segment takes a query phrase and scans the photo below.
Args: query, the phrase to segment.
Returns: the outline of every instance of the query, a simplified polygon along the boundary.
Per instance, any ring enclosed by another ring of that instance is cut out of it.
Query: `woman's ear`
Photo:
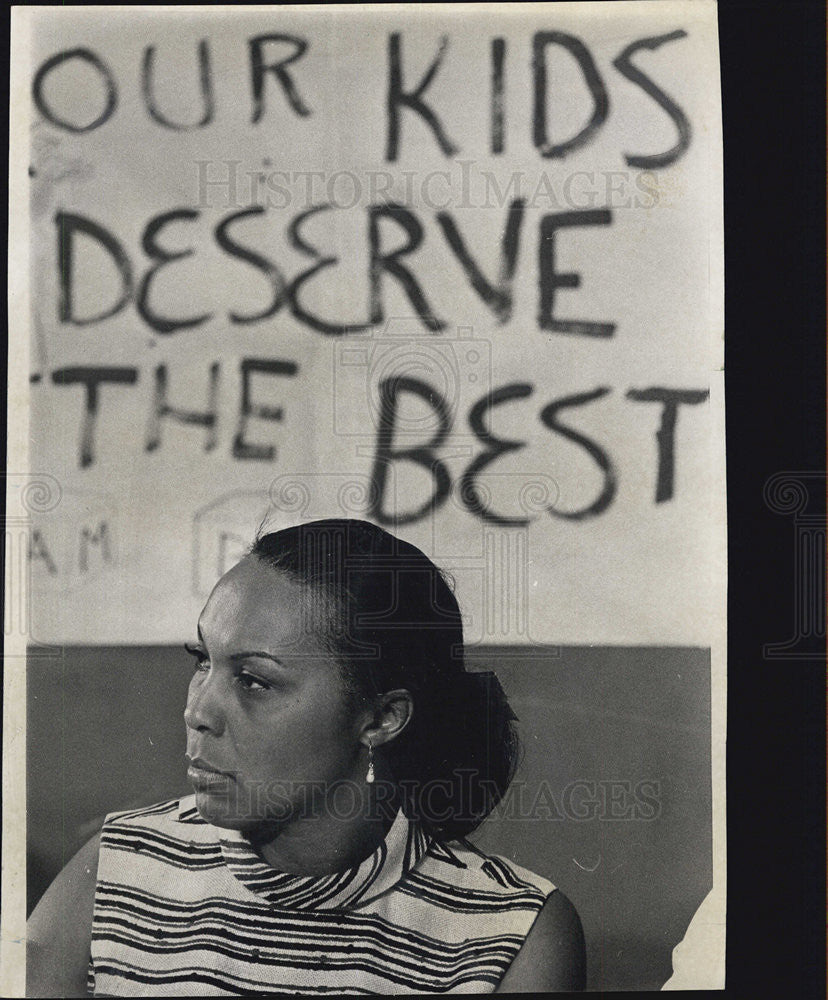
[[[414,705],[411,693],[405,689],[397,689],[385,693],[378,698],[376,710],[372,719],[365,727],[362,734],[362,739],[366,746],[370,743],[373,747],[378,747],[389,742],[397,737],[409,723],[413,715]]]

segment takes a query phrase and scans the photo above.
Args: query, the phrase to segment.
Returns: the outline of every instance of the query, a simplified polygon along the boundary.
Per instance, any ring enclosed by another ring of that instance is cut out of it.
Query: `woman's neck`
[[[356,866],[372,854],[385,839],[399,807],[396,790],[389,796],[389,784],[380,779],[373,785],[365,785],[364,808],[349,810],[357,815],[343,815],[342,799],[336,806],[336,788],[305,815],[298,816],[285,823],[263,828],[250,836],[251,842],[265,861],[279,871],[291,874],[322,876]]]

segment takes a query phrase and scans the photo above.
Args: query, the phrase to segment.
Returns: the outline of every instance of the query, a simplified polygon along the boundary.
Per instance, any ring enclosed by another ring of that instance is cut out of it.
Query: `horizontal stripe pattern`
[[[197,868],[214,868],[223,866],[224,860],[219,845],[203,844],[172,838],[145,826],[127,828],[104,829],[101,836],[101,845],[111,850],[121,850],[131,854],[135,853],[144,854],[161,860],[171,865],[188,869]]]
[[[513,890],[500,893],[494,892],[479,891],[447,885],[445,881],[435,879],[419,873],[409,873],[408,877],[401,881],[398,887],[400,892],[426,900],[434,905],[457,913],[504,913],[514,910],[531,909],[544,904],[546,897],[542,891],[528,889],[524,891]]]
[[[192,797],[107,817],[101,840],[89,980],[95,996],[225,996],[280,992],[314,994],[492,993],[518,951],[554,885],[502,858],[488,857],[467,846],[434,842],[400,812],[379,849],[357,867],[325,877],[288,876],[269,867],[240,832],[217,829],[200,819]]]

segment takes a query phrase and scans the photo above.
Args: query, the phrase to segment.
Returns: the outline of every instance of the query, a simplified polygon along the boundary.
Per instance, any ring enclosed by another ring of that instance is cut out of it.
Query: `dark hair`
[[[382,748],[403,796],[403,809],[443,839],[462,838],[477,828],[504,795],[516,769],[519,745],[510,707],[493,673],[470,673],[465,670],[462,619],[456,599],[444,575],[423,552],[372,523],[353,519],[324,519],[258,536],[250,553],[305,586],[321,614],[313,620],[341,665],[350,689],[357,698],[368,698],[399,687],[410,691],[414,700],[414,715],[405,730]]]

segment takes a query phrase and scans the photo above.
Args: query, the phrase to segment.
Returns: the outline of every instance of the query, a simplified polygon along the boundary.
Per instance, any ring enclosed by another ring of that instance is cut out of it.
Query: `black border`
[[[736,996],[825,996],[825,660],[765,660],[762,645],[790,638],[794,630],[794,534],[792,520],[770,509],[762,495],[768,477],[782,471],[825,471],[825,7],[819,2],[722,2],[719,11],[723,99],[725,205],[726,359],[729,560],[728,641],[728,934],[727,993]],[[811,508],[825,521],[824,491]]]

